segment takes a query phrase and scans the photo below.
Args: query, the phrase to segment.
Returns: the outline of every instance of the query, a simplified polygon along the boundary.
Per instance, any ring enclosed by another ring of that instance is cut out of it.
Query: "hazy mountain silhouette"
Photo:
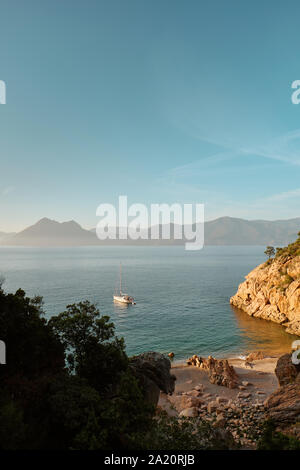
[[[61,223],[47,218],[43,218],[35,224],[12,236],[6,238],[2,241],[0,240],[1,244],[10,245],[39,246],[56,246],[81,245],[90,244],[95,240],[95,236],[89,231],[84,229],[77,223],[74,220]]]
[[[285,245],[293,241],[300,230],[300,218],[285,220],[270,221],[260,220],[247,220],[238,218],[226,217],[222,217],[205,223],[205,245],[272,245],[276,246]],[[108,240],[100,241],[95,234],[95,229],[89,230],[84,229],[75,221],[70,221],[61,223],[44,217],[35,224],[16,234],[5,234],[2,238],[0,232],[0,245],[7,245],[34,246],[67,246],[90,245],[176,245],[184,243],[186,240],[174,240],[171,235],[171,240],[151,240],[149,235],[149,240]]]
[[[292,219],[271,221],[261,220],[247,220],[238,218],[226,217],[222,217],[215,220],[205,223],[205,243],[211,245],[281,245],[285,245],[293,241],[297,238],[297,234],[300,230],[300,217]]]

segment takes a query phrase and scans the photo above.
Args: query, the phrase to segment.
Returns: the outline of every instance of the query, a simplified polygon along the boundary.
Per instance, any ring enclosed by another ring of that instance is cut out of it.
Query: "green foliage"
[[[279,271],[279,272],[281,275],[282,276],[280,281],[277,285],[277,289],[282,292],[285,292],[286,290],[289,286],[294,280],[290,275],[286,274],[285,275],[283,271]]]
[[[24,422],[22,409],[12,400],[4,393],[2,391],[0,398],[0,450],[12,450],[22,448],[22,445],[25,439],[26,431],[26,426]]]
[[[46,399],[44,413],[47,409],[46,417],[46,427],[49,431],[41,444],[41,448],[69,449],[74,448],[93,449],[100,448],[108,437],[105,428],[102,427],[101,418],[102,414],[105,409],[105,404],[96,390],[91,387],[84,381],[75,376],[70,376],[66,375],[57,378],[51,386],[49,393]],[[41,417],[41,410],[39,414]]]
[[[269,420],[265,423],[262,435],[258,443],[258,450],[300,450],[300,441],[294,437],[288,436],[276,431],[275,426],[273,422]]]
[[[284,278],[283,282],[287,285],[291,284],[294,280],[293,277],[287,274],[284,277]]]
[[[264,266],[268,266],[272,264],[273,260],[273,258],[272,260],[271,258],[267,260],[264,264]]]
[[[0,289],[0,324],[1,340],[5,342],[7,349],[6,366],[0,368],[0,377],[2,382],[10,389],[11,393],[22,395],[26,388],[30,390],[35,380],[39,380],[44,375],[55,375],[64,368],[64,350],[62,345],[55,335],[51,328],[43,317],[42,302],[40,297],[36,297],[32,299],[25,296],[25,292],[20,289],[14,294],[6,294]]]
[[[111,392],[118,382],[120,373],[128,368],[128,359],[125,353],[125,347],[123,339],[116,338],[114,335],[114,324],[110,323],[108,316],[100,316],[100,312],[94,305],[87,301],[76,304],[67,306],[67,310],[56,316],[51,318],[49,325],[61,341],[67,353],[67,360],[70,372],[76,373],[79,377],[87,379],[90,385],[94,387],[101,393]]]
[[[300,232],[298,232],[298,239],[294,242],[290,244],[286,247],[282,248],[276,248],[276,258],[281,257],[300,256]]]
[[[275,251],[274,247],[270,246],[267,246],[265,252],[264,252],[268,257],[269,259],[273,256],[275,255]]]
[[[209,422],[196,418],[177,418],[168,416],[164,411],[158,416],[149,432],[141,439],[139,448],[144,449],[159,450],[163,449],[168,450],[221,450],[232,449],[236,447],[233,439],[230,435],[220,431],[212,426]]]

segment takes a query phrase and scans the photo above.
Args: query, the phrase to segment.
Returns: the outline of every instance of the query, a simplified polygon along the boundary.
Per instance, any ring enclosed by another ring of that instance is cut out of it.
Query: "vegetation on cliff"
[[[298,232],[298,237],[296,241],[292,243],[285,247],[281,248],[280,247],[276,248],[276,258],[287,256],[300,256],[300,232]]]

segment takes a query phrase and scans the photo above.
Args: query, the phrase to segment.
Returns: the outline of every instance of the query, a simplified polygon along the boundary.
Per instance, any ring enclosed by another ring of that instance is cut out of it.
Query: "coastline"
[[[213,356],[214,358],[219,359],[227,359],[230,364],[234,366],[239,365],[240,368],[244,362],[247,356],[252,353],[256,353],[258,351],[250,351],[246,354],[228,355],[218,356]],[[291,352],[291,349],[282,351],[278,352],[273,352],[269,353],[262,351],[264,355],[264,360],[269,359],[272,364],[274,359],[275,363],[281,355]],[[180,366],[184,366],[187,362],[188,358],[192,356],[192,354],[184,359],[176,359],[176,355],[174,359],[170,359],[172,369]],[[260,362],[263,360],[257,360],[253,362]]]
[[[250,394],[249,399],[253,402],[257,401],[259,397],[265,399],[278,388],[278,381],[274,371],[280,354],[274,354],[272,355],[267,355],[262,359],[251,360],[251,363],[247,362],[246,358],[238,357],[222,358],[228,360],[229,364],[233,366],[239,378],[240,382],[249,382],[249,386],[245,387]],[[231,398],[236,398],[242,387],[234,389],[229,389],[220,385],[210,384],[208,377],[208,372],[195,366],[187,365],[185,360],[179,360],[177,361],[172,361],[171,368],[172,373],[176,376],[175,390],[175,394],[184,391],[190,392],[194,387],[200,383],[211,393],[211,397],[207,398],[212,399],[220,394],[228,396]],[[257,393],[258,391],[265,392],[265,397],[263,393]]]
[[[275,373],[275,368],[280,354],[276,355],[272,355],[266,356],[262,359],[253,360],[250,365],[244,358],[238,357],[222,358],[228,360],[229,364],[234,367],[241,381],[254,382],[254,386],[257,381],[260,387],[269,390],[269,384],[273,385],[270,387],[271,393],[278,387],[278,382]],[[229,389],[225,387],[217,385],[209,384],[207,372],[195,366],[187,365],[185,360],[172,361],[171,368],[172,372],[175,376],[178,375],[175,387],[175,392],[178,387],[181,389],[186,376],[191,380],[190,387],[183,387],[188,389],[192,387],[196,381],[205,383],[215,392],[224,392]],[[265,380],[261,380],[262,375],[265,375]],[[239,387],[236,391],[240,391]],[[253,395],[252,398],[256,398]],[[231,397],[232,393],[229,394]]]
[[[195,366],[188,365],[183,361],[173,361],[170,372],[176,376],[175,389],[173,395],[167,395],[161,392],[158,407],[169,415],[177,417],[184,416],[197,416],[202,419],[210,422],[215,426],[230,431],[237,444],[247,449],[255,449],[257,441],[261,434],[265,417],[265,402],[272,393],[278,389],[278,381],[274,371],[279,357],[274,355],[260,359],[256,359],[250,363],[239,357],[226,358],[234,368],[239,380],[239,386],[231,389],[224,386],[211,383],[207,371]]]

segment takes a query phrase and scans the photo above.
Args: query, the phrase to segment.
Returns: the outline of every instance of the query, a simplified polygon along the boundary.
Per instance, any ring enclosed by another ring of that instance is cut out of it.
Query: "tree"
[[[264,252],[268,257],[269,259],[273,256],[275,255],[275,250],[273,246],[267,246],[265,252]]]
[[[154,409],[146,403],[142,390],[129,365],[129,361],[125,351],[124,341],[114,336],[114,325],[109,320],[109,316],[101,316],[99,310],[87,300],[76,304],[68,305],[66,310],[57,316],[50,319],[49,324],[66,349],[66,357],[72,381],[68,380],[66,385],[52,400],[52,415],[54,408],[60,414],[56,421],[67,423],[63,426],[68,436],[67,442],[72,442],[73,447],[79,449],[93,448],[98,449],[129,448],[136,435],[146,431],[151,425]],[[90,409],[88,402],[85,406],[87,414],[81,414],[83,400],[85,395],[79,381],[90,388],[89,395],[94,397],[95,406]],[[57,407],[58,402],[62,403],[61,407]],[[82,424],[74,427],[75,422]],[[77,409],[75,418],[74,409]]]
[[[0,367],[0,379],[1,383],[0,400],[0,449],[35,448],[41,431],[45,429],[43,417],[39,412],[40,405],[45,399],[49,383],[59,374],[65,374],[64,355],[64,350],[63,346],[43,317],[42,304],[42,299],[37,297],[32,299],[28,297],[22,289],[18,289],[15,294],[7,294],[0,288],[0,328],[1,340],[5,342],[6,348],[6,364]]]
[[[128,368],[128,359],[125,352],[125,347],[124,340],[114,336],[114,325],[109,321],[109,316],[101,316],[99,310],[87,300],[76,304],[68,305],[67,310],[56,316],[51,318],[49,324],[57,336],[64,346],[67,354],[67,362],[71,373],[75,373],[80,377],[88,380],[89,384],[102,393],[111,392],[114,386],[119,380],[119,374]]]
[[[63,346],[47,323],[46,319],[43,318],[42,301],[41,297],[28,298],[22,289],[18,289],[15,294],[7,294],[2,290],[0,290],[0,325],[1,339],[6,345],[6,366],[0,368],[0,379],[13,387],[13,384],[19,382],[33,381],[40,378],[45,375],[53,375],[64,369],[64,350]]]

